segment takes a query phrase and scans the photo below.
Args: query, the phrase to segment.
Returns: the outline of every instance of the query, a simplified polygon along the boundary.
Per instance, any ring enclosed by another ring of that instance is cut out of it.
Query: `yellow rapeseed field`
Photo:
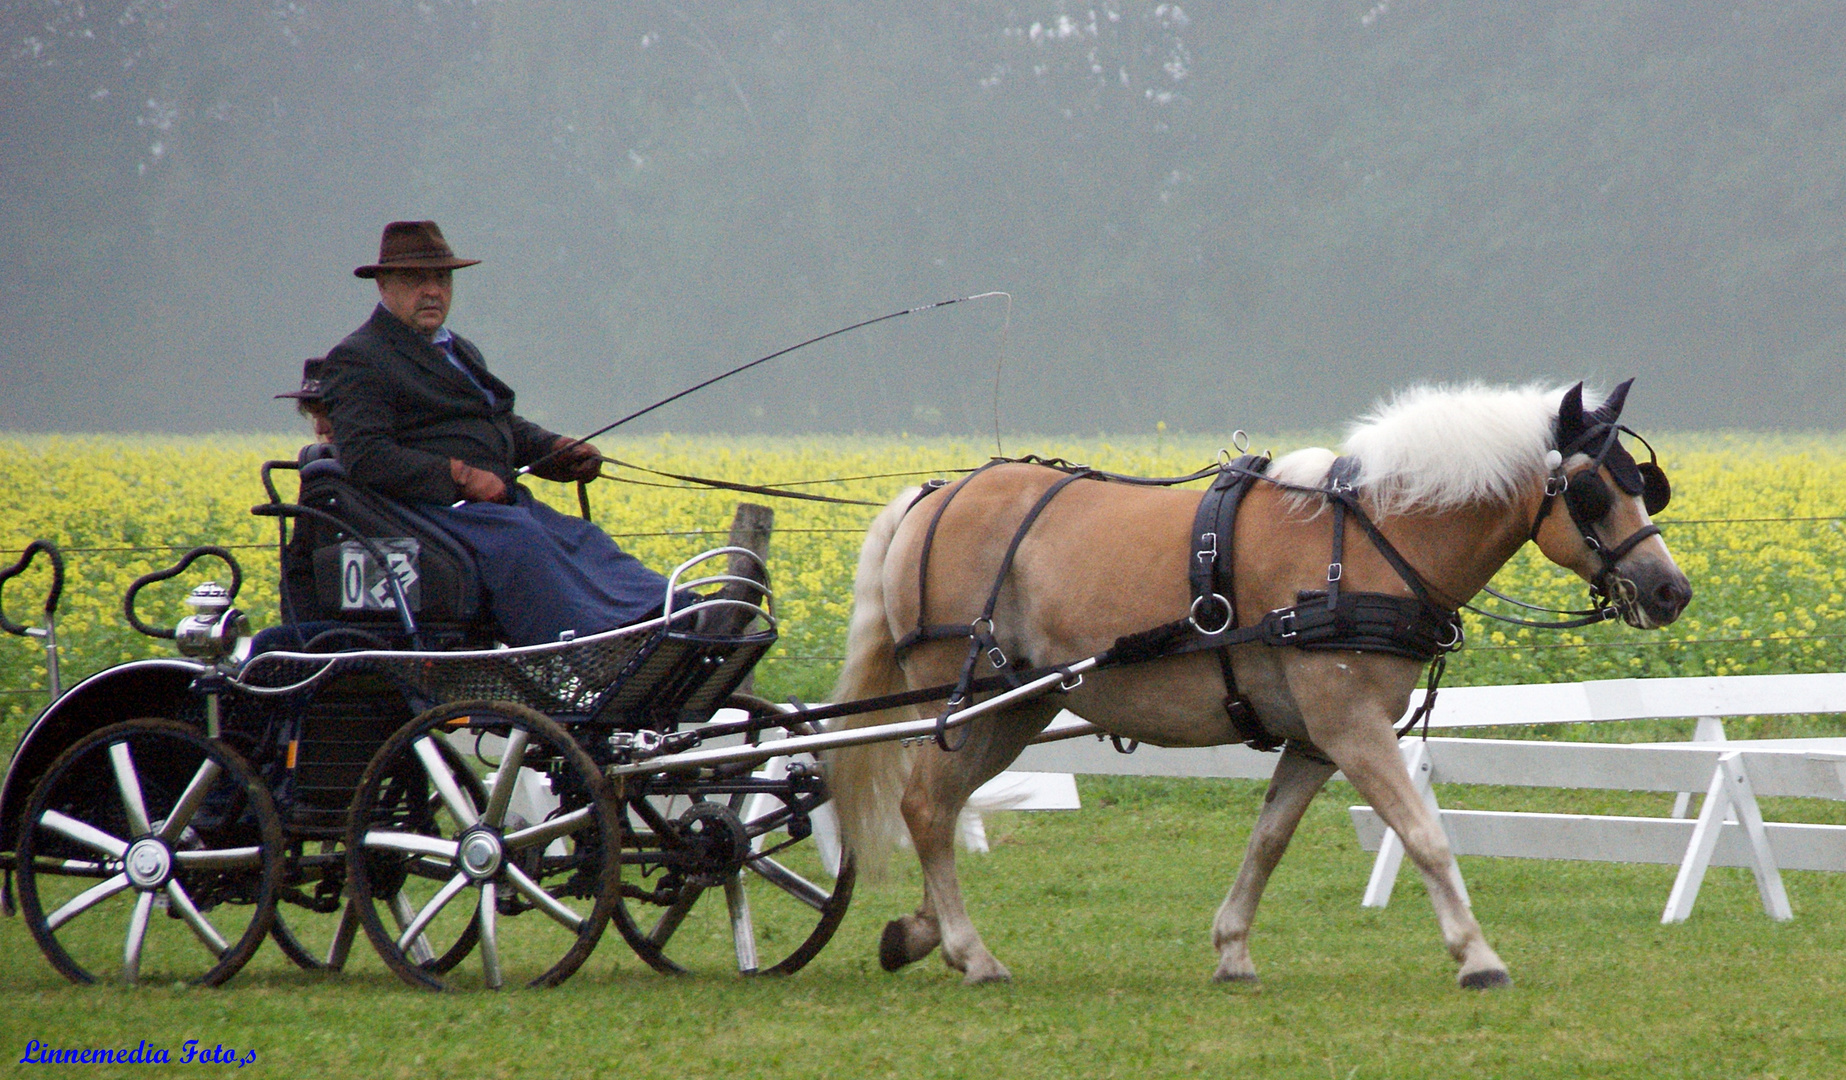
[[[1607,677],[1838,670],[1846,659],[1846,532],[1846,437],[1721,434],[1657,438],[1676,496],[1660,523],[1696,590],[1694,606],[1667,634],[1647,634],[1616,625],[1567,632],[1524,630],[1468,619],[1471,646],[1450,665],[1450,683],[1531,682]],[[247,577],[239,602],[259,627],[276,621],[275,524],[247,513],[264,498],[257,474],[263,460],[294,457],[299,437],[23,436],[0,439],[0,565],[9,565],[32,538],[51,538],[68,553],[68,578],[58,626],[65,683],[125,659],[166,654],[171,645],[133,633],[120,614],[121,595],[134,576],[169,565],[191,545],[212,543],[234,548]],[[806,490],[883,502],[908,482],[979,464],[994,451],[991,443],[908,438],[661,437],[598,440],[605,452],[645,467],[765,484],[866,476]],[[765,692],[811,699],[825,693],[837,668],[859,536],[873,508],[745,497],[774,504],[778,519],[770,553],[784,635],[759,672]],[[625,469],[622,482],[593,485],[594,517],[646,562],[662,569],[723,540],[737,497]],[[1163,435],[1130,439],[1008,440],[1007,451],[1058,455],[1120,472],[1173,476],[1213,461],[1219,442]],[[26,720],[43,705],[44,655],[31,642],[0,638],[0,745],[10,747]],[[1496,581],[1503,591],[1576,608],[1585,599],[1582,584],[1526,549]],[[190,584],[221,572],[208,560],[197,574],[147,592],[143,617],[169,626],[184,612],[180,602]],[[7,586],[6,609],[13,620],[36,624],[48,578],[41,565]],[[539,495],[574,513],[573,489],[534,481]],[[1258,441],[1283,452],[1303,439]],[[282,473],[283,495],[293,496],[293,476]]]

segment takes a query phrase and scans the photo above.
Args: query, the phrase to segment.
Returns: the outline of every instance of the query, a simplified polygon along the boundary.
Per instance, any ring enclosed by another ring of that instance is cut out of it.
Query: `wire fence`
[[[1813,516],[1685,519],[1658,520],[1653,523],[1665,531],[1677,527],[1727,525],[1820,523],[1846,523],[1846,515],[1817,515]],[[188,543],[117,546],[59,547],[64,554],[142,554],[188,550],[197,545]],[[616,540],[628,539],[719,536],[729,535],[726,528],[693,529],[608,533]],[[791,527],[776,529],[777,534],[862,534],[864,529],[841,527]],[[229,550],[273,550],[277,545],[268,543],[217,544]],[[25,548],[0,548],[0,557],[21,555]],[[785,484],[780,486],[794,486],[805,483],[821,483],[826,481],[810,481]]]
[[[1573,650],[1588,652],[1624,649],[1662,649],[1725,646],[1759,647],[1822,642],[1846,641],[1846,634],[1785,633],[1767,636],[1742,635],[1722,637],[1662,638],[1601,642],[1525,642],[1509,644],[1470,644],[1469,651],[1482,652],[1560,651]],[[1661,528],[1757,525],[1765,524],[1846,523],[1846,515],[1813,515],[1809,516],[1672,519],[1655,522]],[[194,544],[141,544],[135,545],[67,547],[59,549],[67,555],[98,554],[142,555],[189,550]],[[617,540],[688,537],[728,536],[728,529],[711,528],[610,533]],[[840,664],[845,658],[840,655],[793,655],[773,654],[762,658],[765,663],[804,664]],[[778,528],[778,534],[859,534],[863,530],[851,528]],[[45,696],[44,688],[0,689],[0,697]],[[275,550],[275,543],[218,544],[230,550]],[[23,548],[0,549],[0,559],[23,553]],[[793,481],[781,486],[827,483],[835,481]],[[872,477],[852,477],[838,479],[863,479]],[[880,474],[898,476],[923,474]]]

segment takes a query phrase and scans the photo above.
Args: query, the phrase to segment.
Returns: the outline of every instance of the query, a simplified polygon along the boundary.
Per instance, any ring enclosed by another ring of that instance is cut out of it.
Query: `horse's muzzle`
[[[1652,561],[1620,569],[1615,576],[1616,587],[1612,597],[1626,623],[1640,629],[1662,628],[1674,622],[1691,602],[1692,588],[1685,574],[1670,562],[1662,563]]]

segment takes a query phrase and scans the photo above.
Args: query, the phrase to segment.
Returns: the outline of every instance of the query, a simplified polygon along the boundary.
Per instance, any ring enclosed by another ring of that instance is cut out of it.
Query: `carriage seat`
[[[393,597],[377,555],[358,539],[364,537],[386,557],[402,588],[418,627],[433,639],[457,646],[479,647],[494,643],[495,630],[472,553],[434,521],[413,508],[367,490],[350,481],[333,445],[313,444],[299,454],[299,503],[339,519],[347,528],[308,514],[294,520],[293,533],[281,556],[285,619],[296,626],[350,626],[367,638],[391,640],[402,635]]]

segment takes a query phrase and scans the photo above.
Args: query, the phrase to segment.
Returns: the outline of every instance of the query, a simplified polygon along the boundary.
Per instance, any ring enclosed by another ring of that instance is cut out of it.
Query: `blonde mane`
[[[1423,386],[1401,391],[1349,428],[1343,452],[1359,462],[1357,486],[1369,496],[1376,515],[1385,516],[1421,511],[1439,512],[1477,503],[1509,501],[1544,472],[1546,452],[1551,448],[1555,418],[1565,389],[1540,386],[1505,388],[1475,384],[1458,387]],[[1277,462],[1271,474],[1294,483],[1319,484],[1324,478],[1333,454],[1317,448],[1291,453]]]

